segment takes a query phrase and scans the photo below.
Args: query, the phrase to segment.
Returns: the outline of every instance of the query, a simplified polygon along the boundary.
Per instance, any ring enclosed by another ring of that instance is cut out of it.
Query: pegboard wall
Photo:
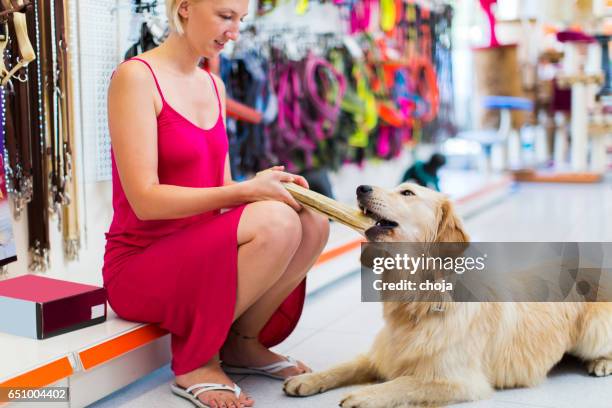
[[[111,176],[110,147],[110,139],[108,134],[106,96],[111,74],[119,61],[119,52],[118,48],[119,36],[118,0],[79,0],[75,9],[79,48],[77,52],[80,68],[79,88],[81,103],[81,122],[83,149],[86,181],[95,181],[110,180]]]
[[[110,151],[111,147],[107,119],[107,95],[110,79],[114,69],[123,61],[123,56],[133,39],[131,3],[127,0],[79,0],[70,3],[75,3],[71,10],[77,34],[76,42],[78,46],[76,52],[80,74],[76,82],[75,92],[80,99],[80,122],[84,175],[87,182],[110,180],[112,175]],[[163,1],[158,1],[158,12],[163,12],[165,6]]]
[[[68,53],[70,56],[72,79],[73,100],[74,126],[75,147],[77,150],[77,154],[72,156],[77,160],[76,167],[77,171],[81,172],[83,167],[82,148],[83,144],[82,137],[81,105],[80,96],[80,80],[79,52],[78,21],[77,16],[78,0],[67,2],[68,10],[69,29],[68,48]],[[77,180],[84,176],[84,172],[77,174]]]

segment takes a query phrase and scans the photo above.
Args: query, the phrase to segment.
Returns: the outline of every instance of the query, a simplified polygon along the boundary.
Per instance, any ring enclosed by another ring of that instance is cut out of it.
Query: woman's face
[[[247,15],[249,0],[184,0],[179,7],[179,13],[183,20],[183,26],[185,34],[201,56],[209,58],[217,56],[223,48],[224,44],[230,40],[235,41],[239,35],[239,23]]]

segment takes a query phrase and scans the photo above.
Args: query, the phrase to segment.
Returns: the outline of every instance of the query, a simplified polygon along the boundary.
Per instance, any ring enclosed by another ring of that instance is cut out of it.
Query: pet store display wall
[[[311,3],[305,12],[291,2],[283,3],[250,21],[234,48],[222,56],[220,73],[226,85],[229,97],[249,106],[256,106],[265,112],[260,122],[250,123],[230,118],[228,122],[233,174],[240,179],[272,164],[285,164],[290,171],[303,173],[310,180],[320,181],[321,172],[342,170],[355,164],[366,172],[371,160],[393,161],[423,142],[439,142],[454,135],[454,95],[451,54],[453,9],[445,2],[399,2],[393,3],[365,0],[351,3]]]
[[[287,139],[274,152],[274,164],[285,157],[286,164],[296,164],[292,143],[308,142],[311,133],[321,139],[311,139],[305,162],[313,166],[295,166],[295,171],[307,171],[320,166],[333,171],[331,177],[341,200],[352,201],[352,193],[343,187],[359,184],[368,174],[385,175],[386,186],[395,184],[402,170],[412,161],[414,144],[428,138],[429,132],[425,125],[452,111],[452,78],[443,90],[438,84],[452,72],[449,62],[450,38],[447,31],[453,16],[444,14],[445,2],[436,2],[436,9],[428,9],[429,2],[408,2],[396,11],[380,10],[378,0],[360,0],[356,11],[347,4],[310,2],[307,9],[297,9],[295,3],[287,1],[259,16],[260,3],[252,1],[253,12],[237,45],[225,55],[225,68],[233,66],[232,58],[248,49],[249,32],[256,32],[253,44],[265,43],[267,51],[278,45],[285,54],[283,69],[305,69],[298,62],[314,67],[312,78],[316,78],[305,91],[311,94],[309,101],[293,100],[305,112],[322,108],[323,115],[315,113],[304,127],[313,131],[293,140]],[[66,214],[62,211],[49,211],[47,220],[28,224],[27,214],[14,222],[14,241],[18,259],[7,268],[10,275],[21,274],[33,269],[31,246],[32,226],[45,227],[48,250],[37,264],[36,270],[74,281],[99,282],[105,242],[104,235],[112,219],[110,148],[106,114],[107,90],[113,69],[126,58],[126,52],[143,51],[133,45],[142,33],[143,23],[152,30],[164,24],[164,2],[106,0],[64,0],[69,26],[68,50],[71,66],[72,117],[74,141],[70,147],[75,184],[71,202],[78,206],[78,218],[69,226],[79,232],[71,251],[66,250]],[[426,64],[387,69],[383,64],[401,62],[403,48],[412,47]],[[229,97],[239,98],[240,83],[232,80],[230,69],[225,71]],[[268,127],[262,127],[257,131],[284,133],[278,126],[278,113],[269,117]],[[228,130],[234,133],[246,124],[229,114]],[[247,177],[258,168],[252,167],[246,172],[237,167],[236,177]],[[249,129],[239,135],[255,141]],[[397,38],[401,40],[398,54],[394,42]],[[264,54],[264,63],[269,64],[271,56]],[[362,64],[362,58],[369,58],[369,65]],[[432,41],[438,37],[446,39],[441,43]],[[363,35],[370,29],[376,36]],[[299,79],[301,74],[295,70],[294,78]],[[286,145],[290,154],[283,156]],[[11,212],[15,213],[16,207],[11,203]],[[40,203],[48,199],[39,197]]]
[[[73,112],[75,144],[72,148],[77,186],[74,202],[78,203],[78,226],[80,241],[80,248],[75,255],[78,259],[73,259],[65,254],[64,237],[60,230],[64,220],[61,214],[51,214],[48,229],[50,248],[47,256],[48,263],[42,271],[57,277],[75,281],[98,283],[99,279],[105,242],[104,237],[112,216],[110,173],[110,143],[106,120],[106,93],[112,71],[122,60],[123,53],[128,46],[130,40],[129,36],[131,9],[129,2],[117,0],[94,1],[90,0],[64,0],[68,13],[69,28],[68,51],[71,55],[72,83],[74,97]],[[27,216],[16,218],[12,216],[14,239],[18,261],[8,265],[8,276],[19,275],[33,270],[29,251],[29,229]],[[15,205],[9,199],[11,215],[15,213]]]

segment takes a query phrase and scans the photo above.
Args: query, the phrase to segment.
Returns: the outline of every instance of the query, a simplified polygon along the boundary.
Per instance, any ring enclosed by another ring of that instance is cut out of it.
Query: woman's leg
[[[236,305],[234,316],[234,321],[246,311],[283,277],[290,264],[301,246],[302,234],[302,223],[297,213],[283,202],[265,201],[251,204],[245,208],[238,229],[238,283]]]
[[[329,231],[329,223],[327,218],[305,209],[299,215],[302,228],[302,236],[300,245],[280,279],[270,288],[235,321],[233,328],[234,332],[230,333],[221,353],[221,359],[231,365],[242,366],[263,366],[283,359],[282,357],[269,350],[255,339],[274,312],[292,291],[299,285],[318,258],[327,242]],[[277,373],[282,376],[296,375],[310,370],[301,363],[301,368],[287,368]],[[242,336],[253,337],[245,340]],[[235,335],[236,331],[243,336]]]
[[[264,201],[250,204],[244,209],[238,227],[238,281],[235,317],[249,307],[282,277],[300,244],[302,234],[300,219],[295,211],[283,203],[271,201]],[[210,382],[232,384],[231,380],[224,374],[219,365],[218,357],[215,357],[205,365],[191,372],[176,377],[177,384],[186,387],[197,383]],[[252,404],[242,397],[238,401],[231,393],[222,391],[218,392],[212,391],[200,394],[199,398],[205,403],[213,406],[225,406],[229,407],[238,406],[239,402],[248,405]]]

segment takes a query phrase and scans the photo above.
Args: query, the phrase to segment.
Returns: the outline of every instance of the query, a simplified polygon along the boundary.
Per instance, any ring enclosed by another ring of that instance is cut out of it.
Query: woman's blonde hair
[[[174,30],[180,35],[184,35],[183,20],[179,13],[179,9],[180,5],[183,0],[165,0],[166,8],[166,12],[170,29]]]

